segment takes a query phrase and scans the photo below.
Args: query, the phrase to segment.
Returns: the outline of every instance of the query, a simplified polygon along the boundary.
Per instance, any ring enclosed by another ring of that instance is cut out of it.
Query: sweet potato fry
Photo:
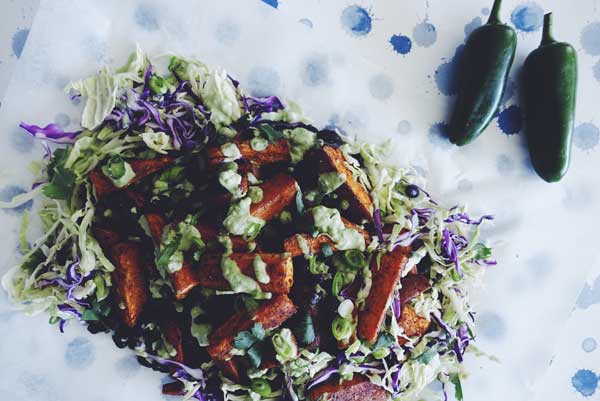
[[[261,324],[265,330],[273,329],[279,326],[296,313],[297,308],[286,294],[278,294],[269,300],[263,301],[256,311],[251,315],[247,312],[240,312],[232,316],[221,326],[214,330],[209,339],[210,344],[207,350],[210,356],[216,360],[226,360],[230,359],[230,352],[233,348],[233,341],[238,332],[249,330],[256,323]]]
[[[217,187],[212,189],[208,191],[209,193],[206,199],[206,203],[211,207],[222,207],[229,204],[232,199],[232,194],[224,189],[224,188],[217,184]],[[239,187],[242,192],[247,193],[249,184],[247,174],[243,174],[241,182]]]
[[[224,376],[235,382],[240,382],[240,374],[238,364],[236,358],[232,358],[228,360],[215,360],[215,365],[222,371]]]
[[[426,318],[416,314],[415,310],[407,304],[403,304],[401,308],[401,317],[399,320],[399,324],[403,329],[405,333],[408,337],[421,336],[425,334],[429,328],[431,322]]]
[[[352,173],[346,165],[344,156],[339,149],[329,146],[325,146],[320,150],[319,167],[319,172],[330,172],[335,171],[346,176],[346,182],[335,191],[340,197],[347,200],[350,204],[348,211],[348,215],[355,221],[360,221],[364,219],[372,220],[373,210],[373,204],[369,194],[362,184],[353,177]]]
[[[263,192],[263,199],[259,202],[250,206],[250,213],[254,216],[265,220],[269,220],[279,215],[295,197],[297,190],[297,183],[291,176],[284,174],[279,174],[259,186]]]
[[[289,293],[293,282],[293,271],[292,258],[289,256],[282,256],[281,254],[255,253],[235,253],[228,256],[235,261],[243,274],[256,279],[254,271],[253,262],[256,255],[260,256],[267,266],[267,273],[271,279],[268,284],[259,283],[261,290],[278,294]],[[221,268],[221,255],[213,254],[206,254],[201,259],[198,273],[199,283],[204,287],[219,290],[231,290],[230,286],[223,276]]]
[[[397,247],[394,251],[386,253],[382,256],[380,266],[377,265],[377,258],[373,258],[371,265],[372,277],[372,286],[365,302],[365,308],[359,313],[358,333],[361,338],[373,343],[376,339],[381,325],[384,319],[388,303],[393,293],[402,270],[408,259],[409,248]]]
[[[401,284],[402,286],[399,292],[399,296],[401,304],[403,305],[415,297],[428,290],[432,287],[429,281],[425,276],[418,274],[410,274],[401,279]]]
[[[180,363],[184,363],[183,341],[183,337],[182,330],[176,322],[172,320],[165,320],[161,325],[166,340],[170,345],[174,347],[177,352],[175,356],[170,358],[173,360]]]
[[[323,244],[327,244],[332,247],[333,252],[336,250],[333,242],[329,236],[322,234],[316,237],[306,234],[297,234],[284,241],[284,251],[291,253],[293,257],[301,256],[303,253],[302,247],[300,241],[304,240],[309,250],[312,254],[316,254],[320,253]],[[370,245],[371,237],[368,232],[361,227],[342,217],[343,222],[346,227],[355,229],[361,233],[365,239],[366,246]]]
[[[161,214],[155,213],[147,213],[143,216],[145,217],[149,227],[151,235],[153,240],[156,245],[160,244],[164,228],[167,224],[165,218]]]
[[[340,384],[337,377],[333,379],[316,386],[310,390],[308,399],[311,401],[319,401],[323,400],[336,401],[360,401],[364,400],[375,401],[386,401],[388,396],[387,392],[383,388],[371,383],[367,377],[355,374],[351,380],[345,381]]]
[[[135,178],[134,176],[127,186],[131,185],[152,174],[161,170],[174,161],[174,158],[170,156],[161,156],[154,159],[144,160],[139,159],[135,160],[128,160],[135,174]],[[105,176],[99,168],[98,168],[90,173],[90,178],[94,187],[97,199],[99,199],[106,195],[119,190],[120,188],[115,187],[110,180],[110,179]]]
[[[181,300],[185,298],[189,293],[192,290],[200,284],[199,274],[198,269],[194,266],[188,261],[184,260],[183,264],[180,270],[174,272],[171,276],[171,281],[173,285],[175,292],[175,299]]]
[[[95,239],[96,239],[103,249],[107,249],[121,240],[121,235],[114,231],[107,229],[98,227],[94,227],[93,231]]]
[[[115,244],[111,248],[111,255],[116,268],[112,274],[112,278],[115,284],[120,301],[124,303],[124,308],[122,312],[124,323],[129,327],[133,327],[136,325],[148,298],[148,290],[143,268],[140,259],[139,249],[136,244],[125,242]]]
[[[242,159],[253,162],[258,165],[266,164],[291,160],[289,142],[285,139],[280,139],[275,142],[269,143],[266,149],[259,151],[252,149],[250,140],[235,142],[240,152]],[[224,162],[225,158],[219,145],[208,149],[207,152],[209,166],[213,166]]]

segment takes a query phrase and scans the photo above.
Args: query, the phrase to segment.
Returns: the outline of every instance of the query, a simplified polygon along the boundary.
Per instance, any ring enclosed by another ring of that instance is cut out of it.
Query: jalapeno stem
[[[553,19],[552,13],[548,13],[544,15],[544,21],[542,38],[541,45],[545,45],[550,44],[555,42],[555,40],[552,35]]]
[[[487,23],[490,24],[497,24],[501,23],[500,16],[499,17],[502,0],[495,0],[492,7],[489,18]]]

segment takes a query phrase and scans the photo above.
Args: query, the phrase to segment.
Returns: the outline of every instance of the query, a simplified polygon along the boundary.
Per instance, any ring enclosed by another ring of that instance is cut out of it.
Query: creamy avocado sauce
[[[255,275],[258,282],[263,284],[267,284],[270,282],[270,278],[267,272],[267,265],[262,259],[260,255],[256,255],[253,262],[253,266]]]
[[[341,215],[337,209],[329,208],[322,206],[317,206],[312,209],[312,212],[316,229],[320,232],[329,235],[335,243],[337,249],[340,250],[357,249],[361,251],[365,251],[365,240],[361,233],[351,228],[347,228],[341,218]]]

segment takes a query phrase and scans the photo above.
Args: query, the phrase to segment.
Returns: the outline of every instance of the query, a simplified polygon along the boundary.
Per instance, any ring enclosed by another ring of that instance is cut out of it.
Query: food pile
[[[29,245],[24,223],[21,242],[26,257],[2,279],[4,287],[28,314],[46,311],[63,332],[67,322],[80,321],[92,332],[111,332],[117,346],[133,348],[142,364],[168,373],[173,379],[162,391],[200,400],[306,399],[311,400],[416,400],[427,395],[429,383],[441,381],[444,394],[449,383],[453,383],[456,397],[461,399],[462,362],[466,352],[473,351],[475,313],[470,308],[468,293],[491,261],[491,249],[478,240],[479,225],[492,216],[473,219],[460,207],[444,208],[429,196],[416,174],[384,163],[384,146],[358,143],[332,129],[318,129],[307,121],[296,104],[274,97],[252,97],[226,72],[177,55],[169,58],[161,70],[160,60],[152,61],[138,48],[125,66],[113,73],[108,70],[68,86],[73,96],[86,97],[81,132],[65,132],[53,123],[44,128],[23,123],[21,127],[40,139],[69,146],[51,148],[39,166],[39,180],[31,192],[14,200],[10,207],[42,194],[39,214],[44,234]]]

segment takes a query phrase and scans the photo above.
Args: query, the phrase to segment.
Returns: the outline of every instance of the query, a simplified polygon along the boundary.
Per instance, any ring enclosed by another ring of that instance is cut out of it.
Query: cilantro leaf
[[[378,336],[378,337],[373,347],[374,350],[382,348],[389,348],[395,342],[395,338],[391,334],[383,332]]]
[[[307,345],[312,343],[315,339],[315,332],[314,327],[313,320],[309,312],[305,312],[301,317],[297,327],[295,328],[294,333],[295,336],[301,344]]]
[[[437,352],[437,350],[433,348],[429,349],[418,356],[414,359],[417,361],[424,364],[428,364],[433,358]]]
[[[267,139],[271,143],[276,141],[279,139],[284,137],[284,134],[280,131],[279,131],[268,125],[259,125],[258,128],[259,130]]]
[[[295,199],[296,207],[299,214],[303,214],[305,209],[305,208],[302,196],[302,191],[298,188]]]
[[[43,194],[49,198],[61,200],[67,200],[71,198],[75,184],[76,175],[64,166],[68,156],[68,150],[64,149],[57,149],[54,153],[52,159],[48,165],[48,174],[50,181],[42,190]]]
[[[474,260],[478,260],[487,259],[491,257],[492,255],[492,249],[480,243],[478,245],[477,243],[478,248],[477,251],[473,257]]]
[[[325,243],[321,245],[321,251],[324,257],[328,257],[332,256],[334,252],[333,251],[332,247],[329,244]]]
[[[259,342],[258,342],[253,345],[247,350],[247,355],[252,365],[256,368],[260,367],[261,362],[262,358],[263,344]]]
[[[461,401],[463,400],[463,394],[462,387],[459,375],[458,374],[454,374],[450,376],[450,381],[454,384],[455,388],[455,396],[456,400]]]
[[[241,331],[243,332],[238,333],[234,339],[234,343],[233,344],[236,349],[247,350],[252,347],[252,346],[256,341],[256,339],[250,332],[246,331]]]
[[[260,341],[264,340],[265,336],[265,331],[261,323],[255,323],[252,328],[251,331],[252,335],[259,341]]]

